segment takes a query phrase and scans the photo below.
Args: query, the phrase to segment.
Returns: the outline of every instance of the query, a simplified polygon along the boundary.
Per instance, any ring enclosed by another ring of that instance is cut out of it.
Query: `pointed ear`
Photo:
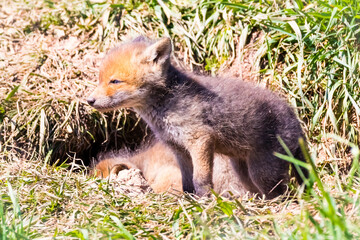
[[[170,55],[172,50],[171,39],[166,37],[161,39],[148,47],[145,51],[143,55],[144,57],[144,61],[149,62],[159,63],[163,63],[170,58]]]

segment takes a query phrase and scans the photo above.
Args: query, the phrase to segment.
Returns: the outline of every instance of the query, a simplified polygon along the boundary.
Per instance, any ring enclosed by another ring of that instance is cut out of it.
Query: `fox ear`
[[[169,59],[172,49],[171,41],[170,38],[164,37],[166,38],[163,38],[151,45],[145,50],[144,55],[144,60],[147,62],[163,63]]]

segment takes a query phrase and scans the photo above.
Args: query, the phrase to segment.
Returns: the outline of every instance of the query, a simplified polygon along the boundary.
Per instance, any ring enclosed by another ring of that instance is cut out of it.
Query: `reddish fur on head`
[[[130,86],[130,89],[140,84],[140,76],[138,76],[141,71],[138,67],[138,58],[141,53],[146,49],[146,44],[144,43],[135,42],[130,44],[124,45],[113,49],[108,53],[104,59],[100,68],[99,79],[99,84],[109,84],[110,80],[116,79],[124,81],[125,85],[120,87],[129,88]],[[111,93],[108,95],[112,95]]]
[[[142,102],[146,100],[146,91],[144,87],[147,82],[159,80],[156,76],[160,75],[171,53],[171,41],[167,38],[162,39],[154,43],[142,37],[123,44],[110,50],[104,59],[100,68],[99,77],[99,85],[94,91],[88,99],[89,104],[101,111],[113,110],[122,107],[137,107],[142,105]]]

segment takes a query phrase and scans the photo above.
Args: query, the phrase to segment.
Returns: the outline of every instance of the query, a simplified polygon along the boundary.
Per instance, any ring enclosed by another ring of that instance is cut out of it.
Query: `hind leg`
[[[272,152],[268,151],[259,152],[259,151],[254,153],[250,154],[248,161],[249,174],[252,181],[260,191],[261,193],[266,195],[267,198],[273,198],[284,193],[287,187],[286,185],[289,180],[289,163],[284,160],[278,158],[274,156]]]
[[[241,182],[246,189],[254,193],[261,193],[261,192],[256,185],[255,185],[250,177],[249,172],[248,166],[245,160],[232,160],[231,163],[236,173],[238,173],[238,176]]]

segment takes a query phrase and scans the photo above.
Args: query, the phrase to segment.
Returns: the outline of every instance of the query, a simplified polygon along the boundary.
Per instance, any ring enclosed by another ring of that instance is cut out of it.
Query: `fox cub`
[[[176,158],[172,151],[163,143],[151,137],[151,141],[142,145],[139,149],[133,152],[126,150],[122,150],[118,152],[110,152],[99,155],[94,170],[97,177],[106,177],[112,174],[116,174],[120,171],[126,169],[135,168],[140,169],[144,177],[148,182],[151,187],[156,193],[168,192],[180,192],[184,189],[182,187],[181,172],[179,166],[176,161]],[[214,191],[220,194],[220,195],[229,197],[229,190],[236,196],[242,196],[246,194],[246,190],[242,185],[236,173],[230,164],[229,158],[223,155],[216,154],[214,158],[214,167],[218,170],[213,173],[214,187]]]
[[[250,191],[265,194],[269,199],[282,194],[286,189],[286,185],[289,179],[289,163],[275,156],[274,152],[286,154],[278,139],[279,136],[287,146],[295,158],[304,161],[299,144],[299,138],[303,138],[301,126],[292,108],[277,96],[268,90],[256,87],[246,82],[232,79],[223,79],[196,75],[179,70],[171,64],[170,57],[172,49],[171,40],[167,37],[154,42],[141,36],[130,42],[126,42],[110,50],[101,65],[99,75],[99,85],[87,100],[90,105],[101,111],[113,110],[122,107],[133,108],[147,123],[158,138],[171,148],[177,159],[182,175],[182,182],[183,190],[187,192],[194,192],[199,195],[208,194],[213,185],[214,159],[216,153],[228,156],[242,183]],[[298,181],[303,182],[299,173],[295,173]],[[304,168],[303,175],[307,174]]]
[[[154,191],[154,192],[159,193],[176,190],[174,191],[177,192],[182,191],[181,174],[180,170],[170,150],[167,150],[165,146],[159,142],[155,142],[149,146],[142,146],[142,148],[134,152],[125,149],[118,152],[111,152],[103,153],[98,156],[98,161],[94,169],[97,177],[106,177],[112,174],[117,174],[120,170],[135,168],[140,169],[142,174]]]

